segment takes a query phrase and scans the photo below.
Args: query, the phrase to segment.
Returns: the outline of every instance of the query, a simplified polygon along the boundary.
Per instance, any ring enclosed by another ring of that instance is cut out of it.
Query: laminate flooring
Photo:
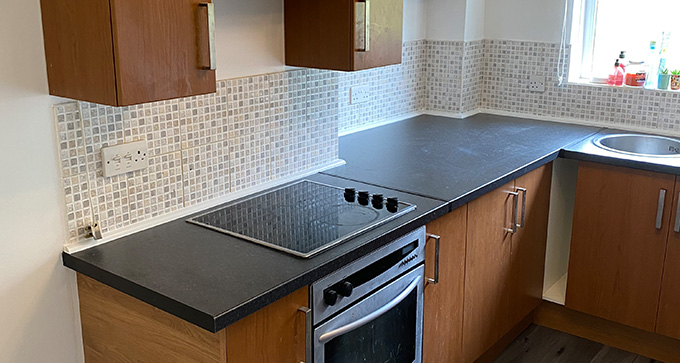
[[[663,363],[658,361],[614,348],[582,338],[547,328],[531,324],[493,363]]]

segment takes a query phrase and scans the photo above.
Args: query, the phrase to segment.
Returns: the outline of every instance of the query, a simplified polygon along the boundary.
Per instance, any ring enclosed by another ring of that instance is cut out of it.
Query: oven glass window
[[[361,362],[412,363],[416,357],[416,322],[418,289],[416,288],[399,304],[372,322],[327,342],[324,346],[325,363],[357,363]]]

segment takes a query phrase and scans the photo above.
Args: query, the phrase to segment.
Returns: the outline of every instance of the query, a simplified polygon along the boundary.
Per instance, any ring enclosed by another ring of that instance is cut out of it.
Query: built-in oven
[[[422,343],[424,263],[426,236],[424,226],[314,283],[310,297],[313,308],[312,351],[314,363],[344,363],[365,362],[422,363]]]

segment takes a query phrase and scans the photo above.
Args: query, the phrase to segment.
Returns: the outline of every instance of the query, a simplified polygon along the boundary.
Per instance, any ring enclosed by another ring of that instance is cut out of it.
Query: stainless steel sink
[[[600,148],[614,152],[632,155],[650,157],[680,157],[680,140],[660,136],[636,134],[616,134],[599,137],[592,141]]]

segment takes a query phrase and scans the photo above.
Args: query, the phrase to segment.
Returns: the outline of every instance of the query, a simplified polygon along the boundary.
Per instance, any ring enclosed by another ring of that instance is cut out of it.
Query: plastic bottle
[[[644,85],[645,88],[656,89],[657,85],[659,69],[659,60],[660,62],[659,52],[657,49],[657,41],[650,41],[650,52],[648,58],[645,62],[647,70],[647,74],[646,81]]]
[[[613,72],[609,75],[607,82],[608,85],[613,86],[620,86],[623,84],[624,80],[624,73],[625,73],[622,67],[621,67],[619,59],[617,59],[615,63]]]

